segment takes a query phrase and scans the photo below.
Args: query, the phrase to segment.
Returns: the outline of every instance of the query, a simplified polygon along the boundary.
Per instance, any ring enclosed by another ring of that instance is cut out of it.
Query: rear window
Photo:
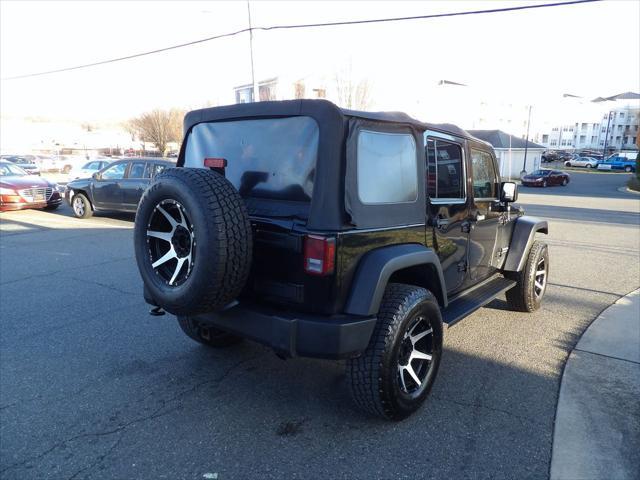
[[[204,158],[223,158],[227,159],[226,177],[238,190],[242,196],[295,201],[309,201],[312,195],[317,157],[319,132],[317,123],[311,117],[301,116],[284,118],[231,121],[197,124],[192,130],[187,141],[184,166],[188,167],[203,168]]]

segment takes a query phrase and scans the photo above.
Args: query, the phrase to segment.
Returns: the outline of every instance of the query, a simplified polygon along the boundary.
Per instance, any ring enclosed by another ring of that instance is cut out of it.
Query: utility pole
[[[250,3],[251,2],[247,1],[249,27],[250,45],[251,72],[253,89],[253,101],[256,102],[260,101],[259,94],[259,88],[255,78],[254,68],[253,49],[253,33],[251,19]]]
[[[527,128],[525,144],[524,160],[523,169],[526,172],[527,155],[529,136],[530,119],[532,106],[530,105],[529,104],[528,117],[527,124]]]

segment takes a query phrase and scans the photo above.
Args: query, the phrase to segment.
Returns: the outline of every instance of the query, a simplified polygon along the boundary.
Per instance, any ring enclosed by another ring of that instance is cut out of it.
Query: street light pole
[[[530,104],[529,106],[528,115],[527,126],[527,130],[525,143],[524,162],[523,167],[523,171],[526,172],[527,155],[529,136],[529,132],[531,113],[532,106]]]
[[[253,49],[253,33],[251,19],[250,3],[251,2],[247,1],[249,27],[250,45],[251,72],[253,89],[253,101],[258,103],[259,99],[259,90],[258,85],[255,78],[254,68]]]

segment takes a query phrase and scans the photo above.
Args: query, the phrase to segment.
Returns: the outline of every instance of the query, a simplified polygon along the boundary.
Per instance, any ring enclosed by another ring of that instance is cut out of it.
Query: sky
[[[254,33],[255,72],[258,80],[278,76],[300,78],[311,75],[331,75],[350,64],[356,77],[370,79],[374,95],[373,110],[405,110],[422,98],[428,121],[428,99],[441,79],[468,84],[476,90],[526,104],[549,102],[565,93],[593,98],[640,90],[640,0],[620,0],[515,12],[390,23],[297,30],[259,31]],[[178,1],[0,1],[0,74],[2,78],[107,59],[246,28],[248,24],[247,2]],[[118,121],[154,108],[195,108],[233,102],[233,87],[251,82],[248,32],[240,35],[154,55],[80,70],[25,79],[0,81],[0,113],[3,118],[24,116],[87,121]],[[252,25],[258,26],[407,16],[541,3],[529,1],[296,2],[251,1]]]

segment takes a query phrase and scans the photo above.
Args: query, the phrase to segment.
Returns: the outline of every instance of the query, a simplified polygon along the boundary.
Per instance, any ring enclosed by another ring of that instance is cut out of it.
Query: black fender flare
[[[539,218],[527,216],[523,216],[516,219],[512,234],[508,252],[502,271],[511,272],[520,272],[524,267],[528,253],[534,241],[536,233],[548,234],[548,222]]]
[[[433,292],[436,296],[440,296],[442,306],[446,308],[447,302],[446,288],[441,265],[438,256],[434,250],[418,244],[403,244],[378,248],[364,255],[360,261],[353,279],[350,294],[346,304],[345,313],[364,316],[377,315],[381,301],[390,277],[395,272],[410,267],[425,266],[425,280],[427,273],[427,268],[431,268],[435,271],[439,284],[440,292]]]

